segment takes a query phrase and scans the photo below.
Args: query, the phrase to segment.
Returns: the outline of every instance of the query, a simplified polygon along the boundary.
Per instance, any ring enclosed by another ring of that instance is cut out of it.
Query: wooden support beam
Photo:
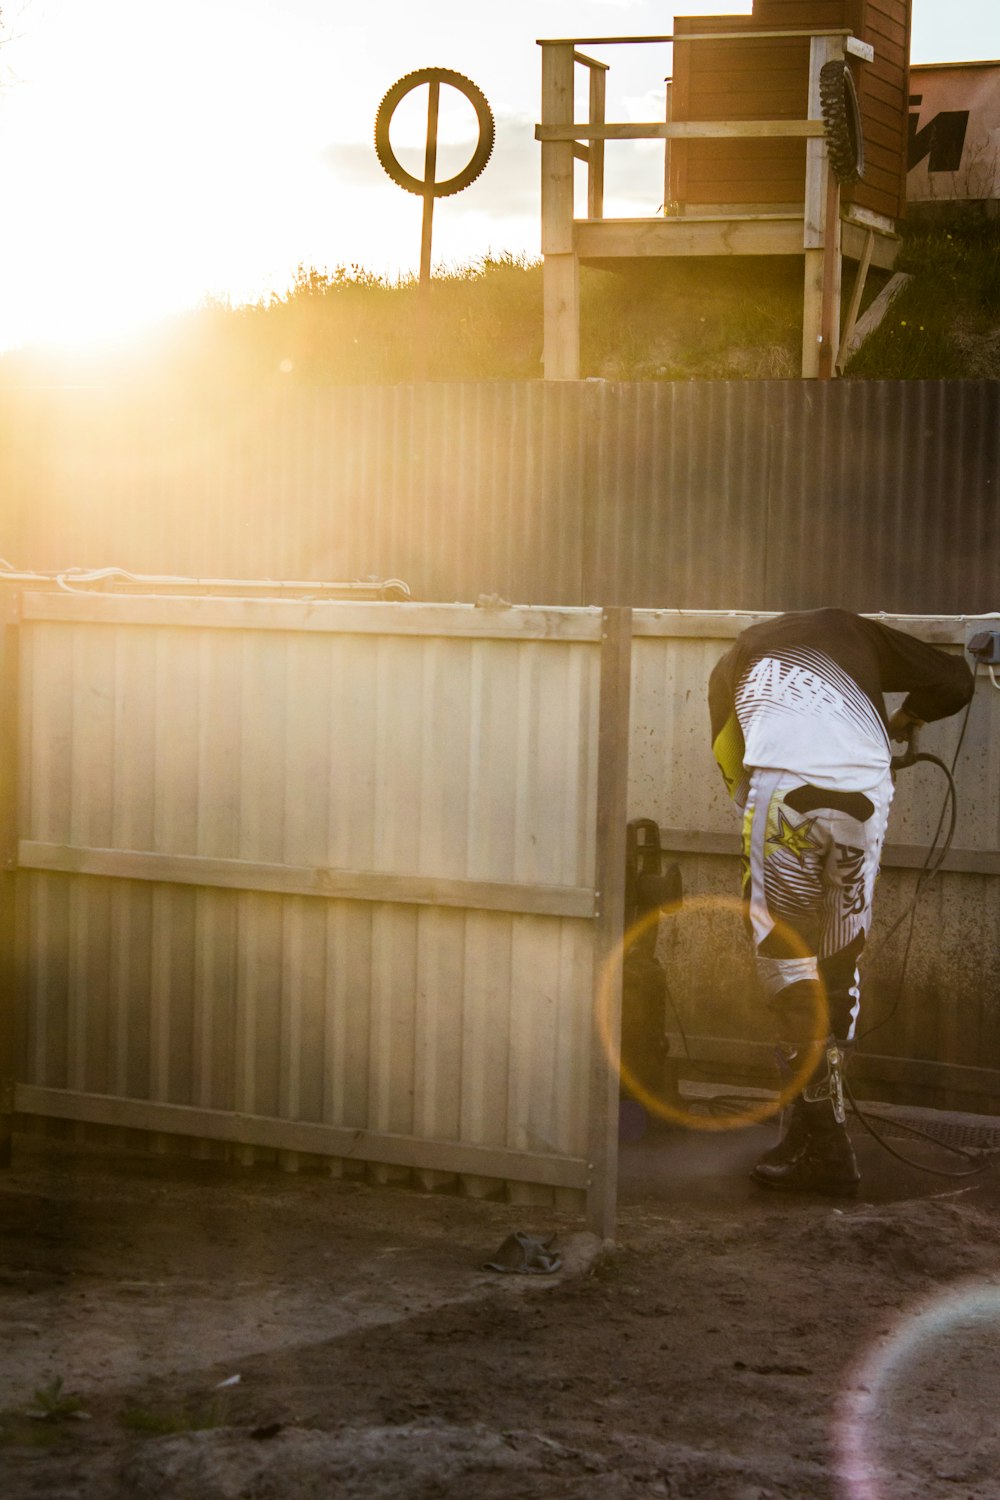
[[[839,184],[832,170],[828,170],[826,202],[824,221],[824,235],[819,377],[823,379],[834,378],[839,341],[842,265],[840,223],[840,191]]]
[[[865,253],[870,227],[854,221],[852,216],[841,216],[841,236],[842,254],[847,259],[860,261]],[[888,271],[893,271],[901,246],[901,238],[897,235],[875,229],[871,258],[871,267]]]
[[[869,229],[866,234],[865,244],[856,272],[843,332],[842,346],[838,349],[837,368],[842,369],[846,361],[844,351],[853,337],[865,284],[870,267],[874,247],[875,235],[874,230]]]
[[[547,254],[543,263],[543,341],[544,379],[549,380],[578,380],[580,375],[580,328],[579,268],[576,254]]]
[[[696,42],[755,41],[773,39],[809,39],[815,37],[840,38],[845,45],[851,34],[846,28],[821,29],[811,28],[784,28],[763,30],[747,30],[728,32],[670,34],[641,36],[627,35],[575,38],[552,38],[538,39],[536,44],[544,48],[557,45],[569,45],[574,47],[597,45],[664,44]]]
[[[621,974],[624,915],[625,855],[627,813],[631,658],[631,609],[616,607],[605,610],[602,642],[598,734],[595,892],[597,904],[594,940],[587,1209],[587,1226],[603,1239],[614,1235],[617,1195],[620,1036],[621,1028]]]
[[[792,120],[612,122],[608,123],[572,122],[558,125],[538,124],[535,128],[535,137],[542,145],[587,140],[598,141],[656,139],[821,139],[825,133],[822,120]]]
[[[574,181],[573,132],[564,132],[557,138],[542,141],[541,222],[543,255],[571,253],[574,206]],[[559,129],[571,124],[574,116],[575,76],[572,44],[545,46],[542,57],[542,124],[538,129]]]
[[[820,378],[824,350],[831,326],[839,327],[839,281],[832,285],[825,255],[828,236],[839,235],[839,209],[834,217],[831,211],[830,166],[827,146],[822,134],[807,141],[803,239],[804,265],[803,296],[802,378]],[[822,122],[820,91],[820,72],[825,62],[844,56],[843,37],[815,36],[810,45],[808,120]]]
[[[628,220],[579,221],[575,228],[575,242],[579,258],[583,261],[641,257],[759,255],[794,255],[802,253],[802,220],[800,216],[749,219],[676,217]]]
[[[339,634],[422,636],[442,635],[453,638],[572,640],[600,640],[602,614],[595,608],[583,611],[569,607],[512,606],[478,607],[462,604],[403,604],[374,602],[357,604],[337,601],[136,595],[114,595],[98,592],[26,592],[21,605],[24,623],[40,621],[110,625],[158,625],[185,628],[221,628]]]
[[[0,592],[0,799],[0,1168],[11,1166],[15,1082],[21,1013],[17,966],[16,884],[17,842],[19,658],[20,654],[20,594],[7,587]]]
[[[604,62],[591,57],[575,50],[574,55],[574,61],[578,64],[585,66],[590,70],[599,71],[606,73],[609,69],[610,65]]]
[[[475,1145],[455,1141],[422,1139],[398,1134],[206,1108],[18,1084],[14,1100],[17,1113],[248,1145],[397,1166],[580,1189],[586,1186],[586,1163],[580,1158]]]
[[[890,310],[892,304],[912,277],[906,273],[896,273],[876,297],[862,316],[858,319],[850,333],[850,337],[845,336],[842,353],[842,361],[846,364],[867,338],[876,330]]]
[[[574,138],[571,134],[560,139],[542,142],[541,235],[543,258],[543,362],[545,379],[579,379],[579,298],[578,269],[574,246]],[[569,125],[574,118],[575,48],[571,41],[542,46],[542,121],[544,128]]]
[[[588,172],[588,219],[603,219],[605,159],[604,138],[592,137],[592,143],[589,149]],[[604,126],[606,119],[606,72],[593,67],[589,75],[589,118],[592,126]]]
[[[589,887],[507,883],[280,864],[185,854],[167,854],[153,851],[111,849],[23,840],[18,845],[18,865],[23,869],[244,891],[358,901],[440,906],[538,916],[592,918],[595,898]]]
[[[671,201],[670,159],[670,142],[668,137],[664,139],[663,186],[663,211],[665,215],[677,210],[678,206]],[[665,80],[665,124],[672,124],[673,100],[673,80],[668,76]]]

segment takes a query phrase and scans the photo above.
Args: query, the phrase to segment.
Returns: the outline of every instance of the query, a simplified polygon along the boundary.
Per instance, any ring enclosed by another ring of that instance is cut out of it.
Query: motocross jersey
[[[903,708],[923,722],[945,717],[961,709],[971,696],[975,681],[963,658],[949,654],[876,620],[834,608],[778,616],[746,629],[716,665],[710,678],[709,697],[713,750],[731,795],[741,807],[746,801],[751,768],[787,771],[822,789],[869,791],[885,778],[891,758],[883,693],[906,692]]]

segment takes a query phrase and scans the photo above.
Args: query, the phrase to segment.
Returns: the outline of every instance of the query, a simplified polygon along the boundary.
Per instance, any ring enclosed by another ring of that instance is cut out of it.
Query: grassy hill
[[[425,303],[414,280],[388,282],[354,265],[327,272],[302,267],[285,293],[246,307],[211,303],[166,325],[157,338],[109,357],[68,359],[23,352],[0,359],[0,382],[115,379],[179,381],[188,386],[267,381],[376,385],[423,378],[440,380],[537,379],[542,375],[542,264],[502,254],[436,276]],[[649,262],[615,272],[584,269],[582,281],[582,376],[620,380],[757,379],[798,378],[801,334],[801,269],[798,260],[729,259]],[[882,325],[857,354],[846,373],[849,379],[1000,378],[1000,222],[979,221],[947,226],[913,226],[906,235],[897,266],[912,276]],[[871,274],[863,307],[887,281],[886,273]]]

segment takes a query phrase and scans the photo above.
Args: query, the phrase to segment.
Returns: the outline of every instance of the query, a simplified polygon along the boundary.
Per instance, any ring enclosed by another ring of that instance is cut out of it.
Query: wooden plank
[[[541,246],[544,256],[572,253],[572,223],[574,212],[574,159],[572,145],[574,135],[565,135],[544,140],[541,156]],[[570,125],[574,116],[575,72],[573,43],[544,45],[542,56],[542,93],[541,128],[546,129]]]
[[[602,644],[598,730],[595,893],[598,903],[594,927],[592,1031],[591,1035],[587,1213],[588,1228],[605,1239],[614,1233],[617,1199],[619,1068],[621,1017],[621,973],[624,918],[625,848],[627,813],[631,665],[631,609],[617,607],[606,610]]]
[[[853,334],[874,249],[875,231],[869,228],[866,233],[865,244],[857,267],[843,330],[843,344],[847,346]],[[842,354],[838,354],[837,366],[842,369],[844,361]]]
[[[26,621],[76,622],[103,625],[160,625],[193,628],[218,627],[245,630],[314,631],[341,634],[386,635],[438,635],[474,638],[599,640],[602,620],[598,609],[506,605],[486,606],[292,600],[282,599],[95,595],[32,591],[23,596],[22,618]]]
[[[543,258],[543,322],[544,376],[546,380],[578,380],[580,375],[580,321],[579,264],[577,254],[547,254]]]
[[[672,140],[786,138],[798,139],[823,138],[824,128],[821,120],[748,120],[727,121],[692,121],[609,123],[602,124],[583,122],[560,125],[536,125],[535,138],[542,143],[561,142],[654,139]]]
[[[583,1159],[536,1152],[518,1152],[451,1141],[430,1141],[390,1133],[339,1127],[309,1121],[289,1121],[243,1112],[229,1112],[19,1084],[14,1089],[15,1113],[224,1141],[237,1144],[454,1173],[470,1173],[503,1180],[535,1182],[553,1186],[584,1188],[587,1181],[587,1165]]]
[[[816,36],[848,37],[852,34],[849,29],[841,27],[832,28],[790,28],[759,30],[687,32],[665,35],[592,37],[569,39],[552,38],[538,39],[536,44],[543,47],[561,45],[582,46],[634,44],[657,44],[699,42],[793,39],[806,39]]]
[[[897,237],[876,233],[872,254],[872,265],[880,269],[892,270],[898,257],[902,241]],[[867,240],[867,230],[844,219],[842,223],[842,250],[845,257],[849,259],[860,260]]]
[[[20,868],[212,888],[409,905],[434,905],[542,916],[589,918],[594,914],[594,893],[587,887],[455,879],[289,865],[260,861],[141,851],[127,851],[22,840],[17,848]]]
[[[806,250],[821,250],[825,244],[824,228],[829,162],[823,130],[818,138],[807,144],[804,227],[803,244]],[[842,55],[842,48],[839,54],[824,41],[813,41],[810,51],[807,117],[822,124],[823,119],[820,95],[820,72],[825,63]],[[814,336],[819,334],[819,306],[809,310],[815,312],[815,327],[810,327],[810,334]]]
[[[669,140],[664,142],[663,183],[663,210],[666,215],[677,211],[679,206],[672,202],[671,181],[671,148]],[[668,77],[665,81],[665,123],[671,123],[675,107],[674,97],[675,93],[675,87],[672,79]]]
[[[830,170],[827,174],[827,193],[824,220],[824,238],[821,316],[821,344],[819,368],[820,378],[831,379],[835,375],[839,341],[842,276],[842,265],[840,219],[840,188],[834,173]]]
[[[802,255],[802,220],[800,216],[750,219],[726,218],[608,219],[596,222],[578,221],[575,230],[575,239],[580,259],[586,261],[602,259],[683,256],[781,255]]]
[[[721,641],[733,639],[750,626],[777,617],[778,611],[699,611],[638,609],[633,611],[633,636],[717,639]],[[965,645],[975,617],[950,617],[867,612],[866,617],[878,620],[916,638],[942,645]]]
[[[879,293],[862,316],[858,320],[849,339],[844,342],[843,360],[845,364],[861,346],[867,337],[876,330],[889,312],[892,304],[911,278],[908,273],[896,273]]]
[[[802,346],[801,374],[804,379],[818,378],[822,372],[825,337],[824,316],[829,325],[831,317],[828,301],[833,293],[824,252],[830,235],[839,229],[839,214],[832,214],[831,203],[829,152],[824,138],[807,142],[803,237],[804,261]],[[810,47],[808,113],[809,119],[823,121],[819,85],[821,69],[827,62],[843,56],[843,46],[824,39],[814,39]],[[837,324],[839,328],[839,299],[837,299]]]
[[[587,218],[598,219],[603,217],[605,163],[604,143],[595,138],[588,152],[587,209]],[[606,73],[596,69],[589,74],[589,121],[595,125],[603,125],[606,120]]]

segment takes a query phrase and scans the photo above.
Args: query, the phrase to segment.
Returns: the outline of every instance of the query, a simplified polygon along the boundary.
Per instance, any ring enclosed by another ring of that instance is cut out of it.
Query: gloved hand
[[[912,746],[914,733],[924,727],[924,722],[901,707],[892,714],[888,721],[888,729],[890,738],[897,742],[904,742]]]

